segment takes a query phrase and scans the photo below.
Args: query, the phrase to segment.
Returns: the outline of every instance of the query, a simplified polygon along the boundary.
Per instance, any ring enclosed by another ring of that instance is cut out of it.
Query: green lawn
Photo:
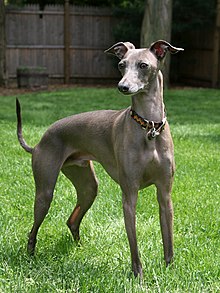
[[[132,293],[147,292],[220,292],[220,90],[193,89],[189,90],[170,90],[165,92],[165,101],[175,145],[176,173],[173,191],[174,219],[175,262],[167,269],[164,262],[158,215],[158,207],[153,186],[140,192],[137,209],[137,230],[138,240],[144,272],[144,278],[141,282],[131,276],[130,255],[123,219],[120,189],[106,174],[100,165],[95,165],[100,184],[99,195],[81,224],[81,235],[83,246],[76,247],[65,223],[75,203],[75,193],[71,185],[63,175],[59,177],[50,211],[39,232],[36,257],[31,260],[26,253],[27,235],[32,225],[33,218],[34,184],[31,169],[31,156],[21,149],[17,141],[16,133],[15,96],[0,96],[0,235],[0,292],[113,292],[117,293],[126,292]],[[73,88],[55,92],[29,93],[19,96],[23,112],[23,130],[26,141],[32,146],[36,144],[43,133],[51,123],[60,118],[75,113],[98,109],[119,109],[129,106],[130,99],[119,94],[116,89]]]

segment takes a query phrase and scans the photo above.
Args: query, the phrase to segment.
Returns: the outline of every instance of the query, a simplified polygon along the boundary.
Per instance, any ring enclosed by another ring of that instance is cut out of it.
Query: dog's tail
[[[22,132],[22,126],[21,113],[21,109],[19,100],[16,97],[16,106],[17,122],[17,134],[18,140],[20,144],[24,150],[30,153],[34,152],[33,151],[33,147],[32,149],[30,146],[28,146],[23,137]]]

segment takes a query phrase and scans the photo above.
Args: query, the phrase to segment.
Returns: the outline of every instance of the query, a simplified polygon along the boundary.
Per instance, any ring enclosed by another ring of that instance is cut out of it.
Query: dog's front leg
[[[139,276],[142,277],[142,267],[139,256],[137,244],[136,231],[136,214],[135,216],[136,210],[136,205],[138,192],[134,193],[129,192],[125,193],[123,191],[123,208],[125,224],[127,234],[130,247],[132,264],[132,269],[135,276],[136,278],[139,274]]]
[[[166,265],[169,265],[172,260],[173,256],[173,209],[171,197],[171,187],[167,187],[167,189],[164,185],[163,187],[157,187],[157,195],[159,206],[160,223],[163,242],[164,254]]]

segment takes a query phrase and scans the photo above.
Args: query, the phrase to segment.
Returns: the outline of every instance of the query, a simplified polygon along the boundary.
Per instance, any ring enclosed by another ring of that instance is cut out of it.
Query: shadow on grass
[[[11,284],[5,282],[5,289],[10,289],[14,292],[32,292],[31,289],[35,290],[40,289],[40,292],[50,292],[46,290],[51,290],[56,293],[59,288],[62,292],[79,292],[75,289],[78,287],[81,292],[95,292],[99,289],[105,288],[107,292],[111,292],[112,288],[122,289],[117,292],[123,292],[124,286],[123,280],[129,284],[129,280],[134,278],[130,273],[130,264],[123,265],[121,260],[112,263],[112,259],[103,256],[102,252],[99,254],[102,256],[93,255],[92,247],[86,249],[80,248],[73,244],[71,235],[66,234],[57,240],[55,246],[51,245],[43,250],[42,248],[37,252],[35,257],[29,257],[23,247],[20,247],[1,258],[5,258],[5,280],[11,280]],[[69,290],[74,289],[73,291]]]

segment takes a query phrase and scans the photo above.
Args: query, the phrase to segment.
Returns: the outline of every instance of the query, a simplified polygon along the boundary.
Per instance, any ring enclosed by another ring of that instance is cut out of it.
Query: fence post
[[[212,87],[217,87],[218,85],[219,66],[219,50],[220,32],[220,0],[217,1],[216,18],[216,22],[214,32],[214,41],[213,58],[213,62],[212,79]]]
[[[6,55],[5,57],[6,51],[6,46],[5,27],[5,11],[4,0],[0,0],[0,85],[6,85],[7,80],[6,79]]]
[[[64,11],[64,81],[67,85],[69,83],[70,77],[70,37],[69,18],[69,0],[65,0]]]

